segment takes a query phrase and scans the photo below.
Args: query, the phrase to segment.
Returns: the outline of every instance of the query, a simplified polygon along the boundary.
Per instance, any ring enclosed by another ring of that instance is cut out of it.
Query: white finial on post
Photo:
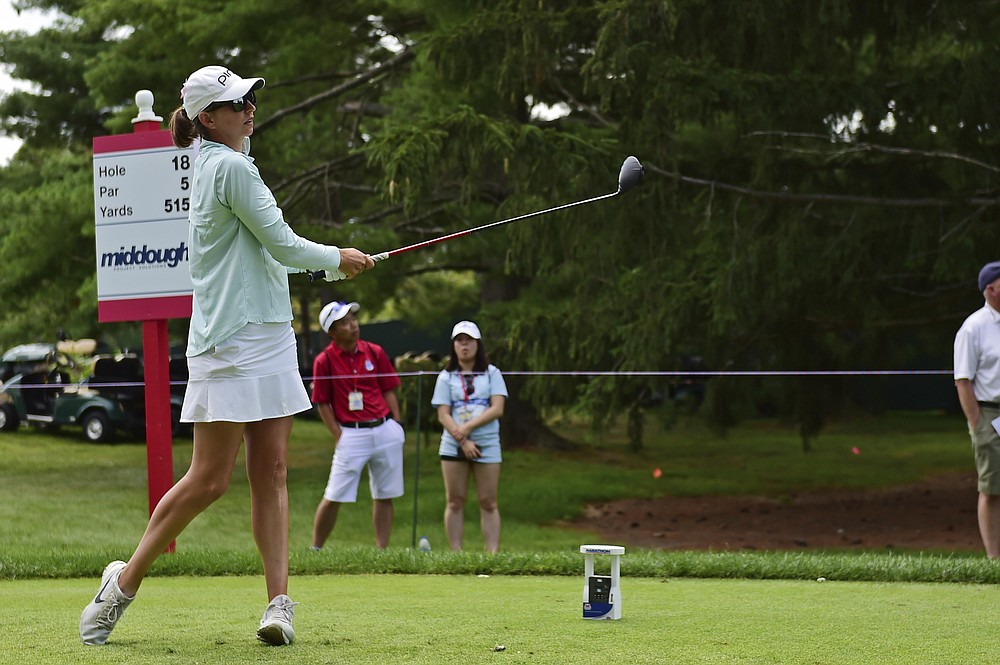
[[[130,121],[134,124],[141,122],[162,122],[163,118],[154,114],[152,109],[154,98],[151,90],[139,90],[135,96],[135,102],[139,110],[138,115]]]

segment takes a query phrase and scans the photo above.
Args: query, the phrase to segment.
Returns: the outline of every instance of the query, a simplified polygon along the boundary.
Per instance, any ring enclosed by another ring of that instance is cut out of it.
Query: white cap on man
[[[323,307],[319,316],[319,323],[324,332],[329,332],[333,323],[343,318],[350,312],[356,312],[360,309],[360,305],[356,302],[345,303],[345,302],[334,301]]]
[[[186,114],[192,121],[211,104],[217,101],[230,101],[242,98],[249,92],[265,86],[265,79],[258,77],[244,79],[225,67],[217,65],[212,65],[201,68],[190,75],[183,85],[181,97]]]
[[[474,322],[468,321],[461,321],[454,326],[451,337],[452,339],[456,338],[459,334],[465,334],[477,340],[481,340],[481,333],[479,327]]]

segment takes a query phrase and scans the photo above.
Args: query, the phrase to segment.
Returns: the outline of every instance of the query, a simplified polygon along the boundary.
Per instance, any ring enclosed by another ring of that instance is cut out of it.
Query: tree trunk
[[[558,450],[563,451],[576,450],[579,445],[560,436],[546,426],[543,422],[534,406],[529,402],[511,396],[506,403],[504,415],[501,421],[501,440],[504,448],[523,448],[530,447],[548,450]]]

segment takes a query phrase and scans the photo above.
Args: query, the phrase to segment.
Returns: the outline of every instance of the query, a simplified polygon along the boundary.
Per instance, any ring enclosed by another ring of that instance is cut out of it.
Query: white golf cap
[[[212,103],[218,101],[229,101],[239,99],[251,91],[262,87],[266,84],[263,78],[242,78],[224,66],[213,65],[201,68],[190,75],[182,86],[182,94],[183,106],[189,119],[193,120]]]
[[[349,303],[334,301],[323,307],[319,316],[319,323],[324,332],[328,332],[333,323],[343,318],[350,312],[356,312],[360,309],[360,305],[356,302]]]
[[[481,333],[479,327],[474,322],[468,321],[461,321],[454,326],[451,337],[453,339],[463,333],[477,340],[481,340]]]

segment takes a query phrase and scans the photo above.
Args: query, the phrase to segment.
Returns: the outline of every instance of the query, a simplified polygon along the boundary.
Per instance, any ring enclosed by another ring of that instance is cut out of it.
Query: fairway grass
[[[994,662],[999,620],[995,611],[1000,591],[994,586],[944,584],[622,578],[623,618],[619,621],[586,621],[581,618],[582,577],[387,575],[294,576],[290,595],[296,600],[296,643],[286,648],[265,647],[253,639],[265,601],[261,577],[150,578],[105,647],[86,647],[78,641],[78,615],[97,588],[98,579],[0,581],[0,594],[9,609],[0,620],[0,663],[64,664],[69,663],[379,663],[764,663],[857,664]]]
[[[466,514],[466,552],[446,552],[442,523],[443,491],[433,443],[423,442],[421,462],[412,435],[406,455],[407,497],[397,503],[392,546],[383,552],[372,548],[371,503],[363,490],[358,504],[345,508],[329,545],[320,553],[307,551],[314,507],[326,482],[332,446],[320,422],[296,422],[289,458],[291,596],[297,601],[295,645],[280,649],[261,646],[253,637],[266,601],[258,556],[249,533],[248,489],[240,458],[229,493],[194,521],[178,540],[177,554],[159,558],[121,625],[105,647],[84,647],[78,637],[78,616],[99,585],[100,572],[110,559],[128,557],[147,523],[145,449],[140,445],[90,446],[70,437],[28,430],[0,437],[0,595],[7,608],[0,619],[0,663],[629,663],[994,663],[1000,566],[977,553],[921,552],[662,552],[630,548],[622,561],[623,620],[582,621],[582,561],[578,546],[594,535],[556,526],[574,518],[588,502],[622,498],[717,494],[785,496],[810,489],[886,486],[971,467],[967,442],[956,418],[907,416],[832,427],[808,456],[787,428],[763,421],[721,438],[693,425],[657,434],[642,452],[627,453],[620,431],[570,454],[518,449],[506,452],[502,482],[503,551],[484,555],[472,500]],[[190,460],[190,439],[174,444],[174,473],[179,477]],[[430,556],[407,547],[418,533],[429,537],[435,548]]]
[[[792,497],[797,493],[820,489],[863,489],[916,481],[929,475],[968,470],[973,466],[967,437],[954,417],[905,415],[840,424],[824,434],[811,454],[802,453],[794,430],[770,421],[754,421],[721,437],[692,421],[663,432],[650,423],[647,447],[639,453],[628,453],[622,432],[609,429],[602,444],[584,444],[574,453],[516,449],[506,451],[501,480],[502,550],[513,552],[568,552],[595,535],[566,527],[590,503],[619,499],[706,495]],[[89,446],[70,433],[54,434],[22,428],[18,433],[0,433],[0,519],[5,536],[0,543],[0,576],[79,576],[106,563],[106,556],[127,557],[138,542],[148,520],[146,451],[143,445]],[[413,433],[407,442],[405,468],[406,495],[394,502],[395,518],[391,546],[415,545],[417,536],[425,534],[438,552],[446,542],[443,528],[444,492],[432,433],[424,433],[419,449]],[[326,485],[333,445],[322,423],[303,419],[295,424],[289,449],[288,476],[291,550],[309,547],[315,508]],[[241,452],[228,493],[191,523],[178,540],[178,551],[214,550],[221,558],[253,548],[247,496],[249,492]],[[357,503],[343,508],[329,543],[331,549],[372,545],[371,500],[364,482]],[[467,504],[465,547],[472,552],[483,549],[474,494]],[[191,457],[191,439],[178,439],[173,445],[175,478],[185,473]],[[565,432],[580,441],[585,435],[567,424]],[[52,559],[54,572],[38,565],[39,559]],[[974,506],[975,490],[970,487],[969,502]],[[650,473],[653,467],[662,471],[661,478]],[[852,446],[864,455],[851,454]]]

